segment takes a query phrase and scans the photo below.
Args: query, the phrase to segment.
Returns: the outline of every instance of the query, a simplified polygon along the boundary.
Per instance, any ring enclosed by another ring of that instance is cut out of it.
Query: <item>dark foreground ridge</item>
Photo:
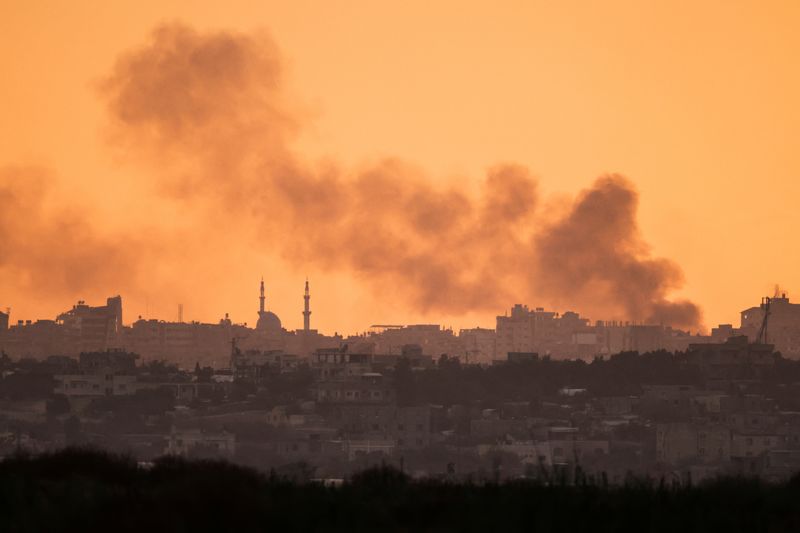
[[[621,487],[545,485],[524,480],[481,485],[411,480],[398,470],[386,467],[364,471],[336,488],[318,482],[301,484],[222,461],[192,460],[164,457],[144,467],[131,458],[90,450],[72,448],[48,455],[7,457],[0,465],[0,531],[168,531],[172,532],[223,531],[384,531],[650,531],[800,531],[800,476],[780,485],[769,485],[754,479],[726,478],[692,487],[675,487],[653,480],[632,480]]]

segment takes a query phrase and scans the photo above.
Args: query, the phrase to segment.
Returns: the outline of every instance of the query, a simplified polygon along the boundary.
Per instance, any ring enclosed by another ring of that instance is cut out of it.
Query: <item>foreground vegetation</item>
[[[0,531],[169,531],[173,532],[222,531],[533,531],[727,531],[800,531],[800,477],[781,485],[768,485],[752,479],[723,479],[696,487],[674,487],[654,482],[632,482],[617,488],[594,486],[547,486],[524,481],[484,485],[456,484],[438,481],[412,481],[395,469],[386,467],[364,471],[337,488],[317,483],[295,483],[280,477],[218,461],[189,461],[165,457],[144,469],[131,458],[82,449],[69,449],[53,454],[9,457],[0,464]]]

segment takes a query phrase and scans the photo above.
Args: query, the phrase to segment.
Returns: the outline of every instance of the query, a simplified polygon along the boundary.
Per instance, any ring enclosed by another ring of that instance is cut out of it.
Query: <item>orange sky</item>
[[[177,21],[201,30],[267,30],[278,45],[284,62],[286,91],[305,124],[292,147],[310,160],[331,158],[352,168],[392,155],[409,161],[443,184],[461,180],[465,189],[476,189],[487,168],[509,161],[525,165],[539,178],[541,191],[549,200],[571,197],[603,173],[618,172],[630,178],[640,193],[639,225],[655,256],[670,258],[682,266],[687,283],[676,295],[690,298],[702,306],[706,325],[738,321],[738,311],[754,303],[777,283],[792,292],[800,289],[800,252],[793,238],[800,225],[800,134],[799,3],[791,1],[581,2],[403,2],[401,8],[378,2],[161,1],[157,2],[4,2],[0,27],[0,166],[34,164],[52,169],[57,191],[51,200],[85,212],[102,231],[159,224],[191,231],[193,215],[184,207],[153,196],[143,169],[109,147],[106,110],[96,89],[122,52],[141,46],[158,23]],[[127,321],[139,313],[174,320],[178,303],[185,303],[185,318],[212,322],[228,311],[235,321],[255,322],[257,279],[266,276],[269,303],[290,329],[301,325],[302,283],[306,273],[312,278],[312,324],[326,332],[363,330],[372,323],[438,322],[458,327],[493,326],[493,312],[451,316],[423,313],[391,298],[376,296],[357,274],[287,264],[273,248],[234,244],[185,259],[175,285],[123,291]],[[0,306],[12,306],[13,319],[51,316],[81,297],[93,302],[116,290],[105,287],[51,298],[23,293],[17,280],[6,275],[0,282]]]

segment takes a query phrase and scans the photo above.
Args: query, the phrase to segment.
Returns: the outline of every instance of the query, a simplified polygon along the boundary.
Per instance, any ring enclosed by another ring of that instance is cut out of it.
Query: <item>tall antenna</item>
[[[179,323],[183,323],[183,305],[182,303],[178,305],[178,321]]]

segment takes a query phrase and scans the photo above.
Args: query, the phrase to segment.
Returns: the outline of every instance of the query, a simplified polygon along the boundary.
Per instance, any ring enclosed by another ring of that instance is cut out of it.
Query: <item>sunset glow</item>
[[[267,304],[290,329],[301,326],[304,279],[312,280],[315,327],[326,333],[363,331],[372,324],[438,323],[455,327],[489,326],[515,302],[577,312],[595,319],[665,322],[695,330],[738,321],[738,314],[780,285],[791,295],[800,289],[800,249],[793,245],[800,222],[800,69],[800,5],[796,2],[612,2],[402,3],[402,7],[376,2],[21,2],[4,6],[0,20],[0,305],[11,307],[13,320],[54,316],[80,299],[96,303],[121,293],[128,323],[138,315],[174,320],[182,303],[186,319],[215,323],[227,312],[236,322],[256,322],[258,280],[265,278]]]

